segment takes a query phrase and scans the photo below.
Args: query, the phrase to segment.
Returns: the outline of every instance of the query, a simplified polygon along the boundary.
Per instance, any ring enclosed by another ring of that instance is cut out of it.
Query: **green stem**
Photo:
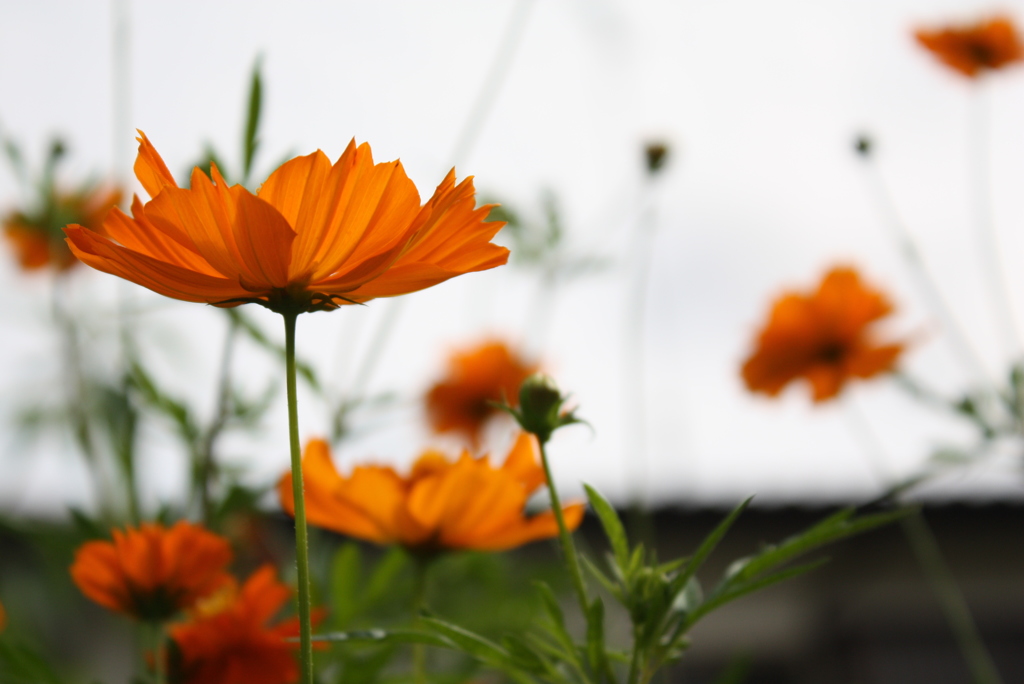
[[[430,558],[415,557],[415,581],[412,609],[414,626],[418,626],[420,622],[420,613],[426,605],[426,599],[427,577],[430,564]],[[421,643],[414,643],[413,648],[413,671],[415,684],[426,684],[427,680],[426,671],[426,652],[425,645]]]
[[[633,651],[630,664],[628,679],[628,684],[638,684],[640,672],[640,664],[641,654],[638,646],[640,629],[639,627],[634,627],[633,642]]]
[[[313,684],[313,672],[311,630],[310,584],[308,554],[308,539],[298,426],[295,350],[295,332],[298,312],[282,313],[284,319],[286,340],[286,371],[289,430],[296,539],[296,557],[298,580],[298,607],[300,626],[300,646],[301,684]]]
[[[942,554],[934,535],[922,513],[918,511],[901,519],[901,526],[919,563],[924,570],[941,605],[950,628],[954,633],[962,654],[970,669],[975,684],[1001,684],[1002,680],[976,626],[966,601]]]
[[[545,472],[547,487],[550,495],[552,508],[559,531],[559,537],[563,552],[569,569],[572,582],[584,616],[589,615],[589,604],[577,554],[570,534],[566,526],[559,497],[553,479],[547,455],[545,442],[539,440],[542,463]]]
[[[166,684],[167,680],[167,655],[165,647],[165,631],[163,623],[157,623],[154,627],[154,634],[153,641],[154,645],[153,656],[154,680],[156,684]]]

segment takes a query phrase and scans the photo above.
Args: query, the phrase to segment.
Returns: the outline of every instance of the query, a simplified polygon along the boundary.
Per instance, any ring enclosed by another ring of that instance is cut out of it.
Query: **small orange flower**
[[[299,668],[293,652],[298,648],[299,622],[294,617],[269,625],[290,596],[291,590],[276,580],[274,567],[267,565],[256,571],[240,590],[234,582],[196,606],[189,621],[171,626],[169,632],[174,645],[170,666],[170,681],[174,684],[291,684],[299,679]]]
[[[142,620],[160,622],[167,620],[230,581],[230,576],[224,571],[233,556],[228,541],[196,525],[181,520],[168,530],[159,524],[143,524],[137,529],[129,527],[123,532],[113,530],[113,542],[101,541],[87,542],[79,548],[70,571],[74,581],[85,595],[102,606]]]
[[[516,402],[520,385],[526,378],[537,370],[537,365],[525,361],[501,341],[491,340],[472,348],[455,352],[449,359],[447,377],[433,386],[426,395],[426,406],[429,423],[435,432],[442,433],[452,431],[462,433],[476,447],[486,421],[499,412],[490,402]]]
[[[821,402],[835,397],[851,377],[867,378],[891,369],[904,348],[904,344],[877,344],[868,329],[871,324],[889,314],[893,309],[885,295],[864,285],[854,268],[838,267],[827,273],[816,292],[809,294],[787,293],[775,301],[767,324],[759,334],[756,349],[743,365],[742,374],[749,390],[775,396],[792,381],[803,378],[811,384],[814,402]]]
[[[534,438],[524,432],[518,438],[500,469],[492,466],[486,457],[473,458],[467,451],[454,463],[437,451],[427,451],[416,461],[409,476],[401,477],[392,468],[372,465],[355,467],[349,477],[341,477],[332,463],[328,445],[319,439],[308,442],[303,459],[307,514],[310,524],[381,544],[397,543],[415,551],[428,553],[446,549],[506,550],[539,539],[557,536],[558,530],[552,510],[526,517],[523,511],[532,492],[547,482]],[[287,473],[277,487],[284,510],[294,515],[291,475]],[[584,504],[572,504],[563,509],[567,526],[574,530],[582,521]]]
[[[507,262],[508,250],[488,242],[504,224],[484,221],[492,206],[476,207],[472,178],[456,184],[453,169],[423,207],[416,189],[398,161],[374,164],[369,146],[352,142],[333,166],[322,151],[287,161],[253,194],[240,185],[229,186],[214,164],[209,178],[196,167],[188,189],[179,188],[154,147],[142,132],[135,173],[152,200],[144,204],[135,197],[131,217],[115,210],[103,224],[104,235],[76,224],[65,229],[72,250],[84,263],[173,298],[230,307],[251,301],[283,313],[333,309],[341,305],[418,291],[464,273],[492,268]]]
[[[1024,59],[1024,51],[1014,24],[1008,17],[999,16],[988,20],[970,25],[948,27],[935,30],[922,29],[915,32],[916,40],[946,65],[967,77],[976,78],[986,71],[995,70]]]
[[[95,189],[87,188],[73,193],[52,193],[38,210],[27,212],[14,212],[3,218],[3,229],[21,268],[26,271],[39,270],[48,266],[59,272],[68,270],[79,262],[65,243],[63,229],[68,222],[79,223],[96,230],[100,230],[107,213],[121,201],[121,192],[117,189]]]

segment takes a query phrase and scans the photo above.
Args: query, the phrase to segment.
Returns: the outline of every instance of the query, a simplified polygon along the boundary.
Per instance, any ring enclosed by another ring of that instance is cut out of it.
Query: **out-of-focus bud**
[[[535,373],[527,378],[519,388],[519,410],[505,408],[517,421],[524,430],[535,435],[542,444],[548,441],[555,430],[566,425],[581,422],[572,411],[562,411],[562,407],[567,399],[561,392],[551,377],[542,373]]]
[[[854,150],[859,155],[866,158],[871,156],[874,145],[872,139],[866,134],[857,134],[854,143]]]
[[[647,172],[653,176],[658,174],[663,168],[668,160],[669,152],[669,147],[664,141],[651,141],[646,144],[644,149]]]

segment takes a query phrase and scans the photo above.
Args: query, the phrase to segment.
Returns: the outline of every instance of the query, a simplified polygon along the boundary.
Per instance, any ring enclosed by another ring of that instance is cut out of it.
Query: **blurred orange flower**
[[[298,649],[299,622],[297,618],[289,618],[271,625],[271,621],[290,597],[291,590],[276,579],[274,567],[267,565],[254,572],[240,590],[234,582],[197,604],[191,613],[189,621],[171,626],[169,631],[174,647],[169,669],[170,681],[176,684],[289,684],[298,680],[299,668],[293,652]]]
[[[77,550],[74,562],[70,569],[73,580],[87,597],[105,607],[142,620],[157,622],[165,621],[232,580],[225,570],[232,557],[232,551],[226,540],[197,525],[181,521],[168,529],[159,524],[143,524],[137,529],[128,526],[124,532],[113,530],[113,542],[93,541],[85,543]]]
[[[422,454],[407,477],[402,477],[389,467],[372,465],[356,466],[348,477],[340,476],[332,462],[328,445],[319,439],[308,442],[303,459],[307,514],[310,524],[380,544],[398,543],[414,551],[428,553],[446,549],[504,550],[559,534],[552,510],[526,517],[524,510],[530,495],[546,482],[535,439],[524,432],[518,438],[500,469],[492,466],[486,457],[474,458],[467,451],[454,463],[435,450]],[[294,515],[290,473],[285,475],[277,487],[284,510]],[[567,527],[574,530],[582,521],[584,504],[572,504],[563,509]]]
[[[803,378],[811,384],[814,402],[821,402],[835,397],[851,377],[867,378],[891,369],[904,348],[903,344],[877,344],[868,329],[871,324],[889,314],[893,309],[885,295],[864,285],[856,271],[848,267],[837,267],[828,272],[815,293],[786,293],[774,303],[768,322],[758,335],[757,347],[743,365],[742,374],[749,390],[775,396],[792,381]]]
[[[449,358],[447,376],[428,391],[425,398],[429,423],[434,431],[441,433],[453,431],[464,434],[475,447],[478,443],[485,423],[499,412],[490,402],[508,401],[515,405],[521,383],[538,368],[537,364],[527,362],[501,341],[491,340],[469,349],[457,351]]]
[[[0,603],[0,634],[6,629],[7,619],[6,612],[2,603]]]
[[[5,235],[21,268],[26,271],[39,270],[49,266],[60,273],[79,263],[65,242],[62,228],[69,223],[80,223],[94,230],[100,230],[107,213],[121,201],[121,190],[114,188],[96,189],[88,188],[76,192],[68,193],[53,193],[44,199],[43,205],[34,211],[9,213],[2,221]]]
[[[946,65],[967,77],[975,78],[989,70],[995,70],[1024,59],[1024,51],[1014,23],[1007,17],[1000,16],[971,25],[947,27],[935,30],[920,29],[915,32],[916,40]]]
[[[416,189],[398,161],[374,164],[369,146],[352,142],[333,166],[322,151],[288,161],[272,173],[255,195],[239,185],[229,186],[214,165],[210,177],[194,168],[189,189],[179,188],[155,149],[142,132],[135,173],[152,200],[144,204],[135,197],[131,217],[115,210],[103,224],[105,235],[76,224],[65,229],[72,250],[84,263],[173,298],[230,307],[250,301],[283,313],[334,309],[340,305],[417,291],[464,273],[492,268],[507,262],[508,250],[488,242],[504,224],[484,221],[492,206],[476,207],[472,178],[456,184],[453,169],[423,207]]]

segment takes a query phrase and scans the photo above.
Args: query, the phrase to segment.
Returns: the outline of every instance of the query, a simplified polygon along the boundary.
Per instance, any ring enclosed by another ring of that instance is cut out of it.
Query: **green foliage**
[[[48,660],[26,646],[10,642],[7,638],[0,637],[0,684],[63,684],[63,680],[57,675],[49,665]]]

